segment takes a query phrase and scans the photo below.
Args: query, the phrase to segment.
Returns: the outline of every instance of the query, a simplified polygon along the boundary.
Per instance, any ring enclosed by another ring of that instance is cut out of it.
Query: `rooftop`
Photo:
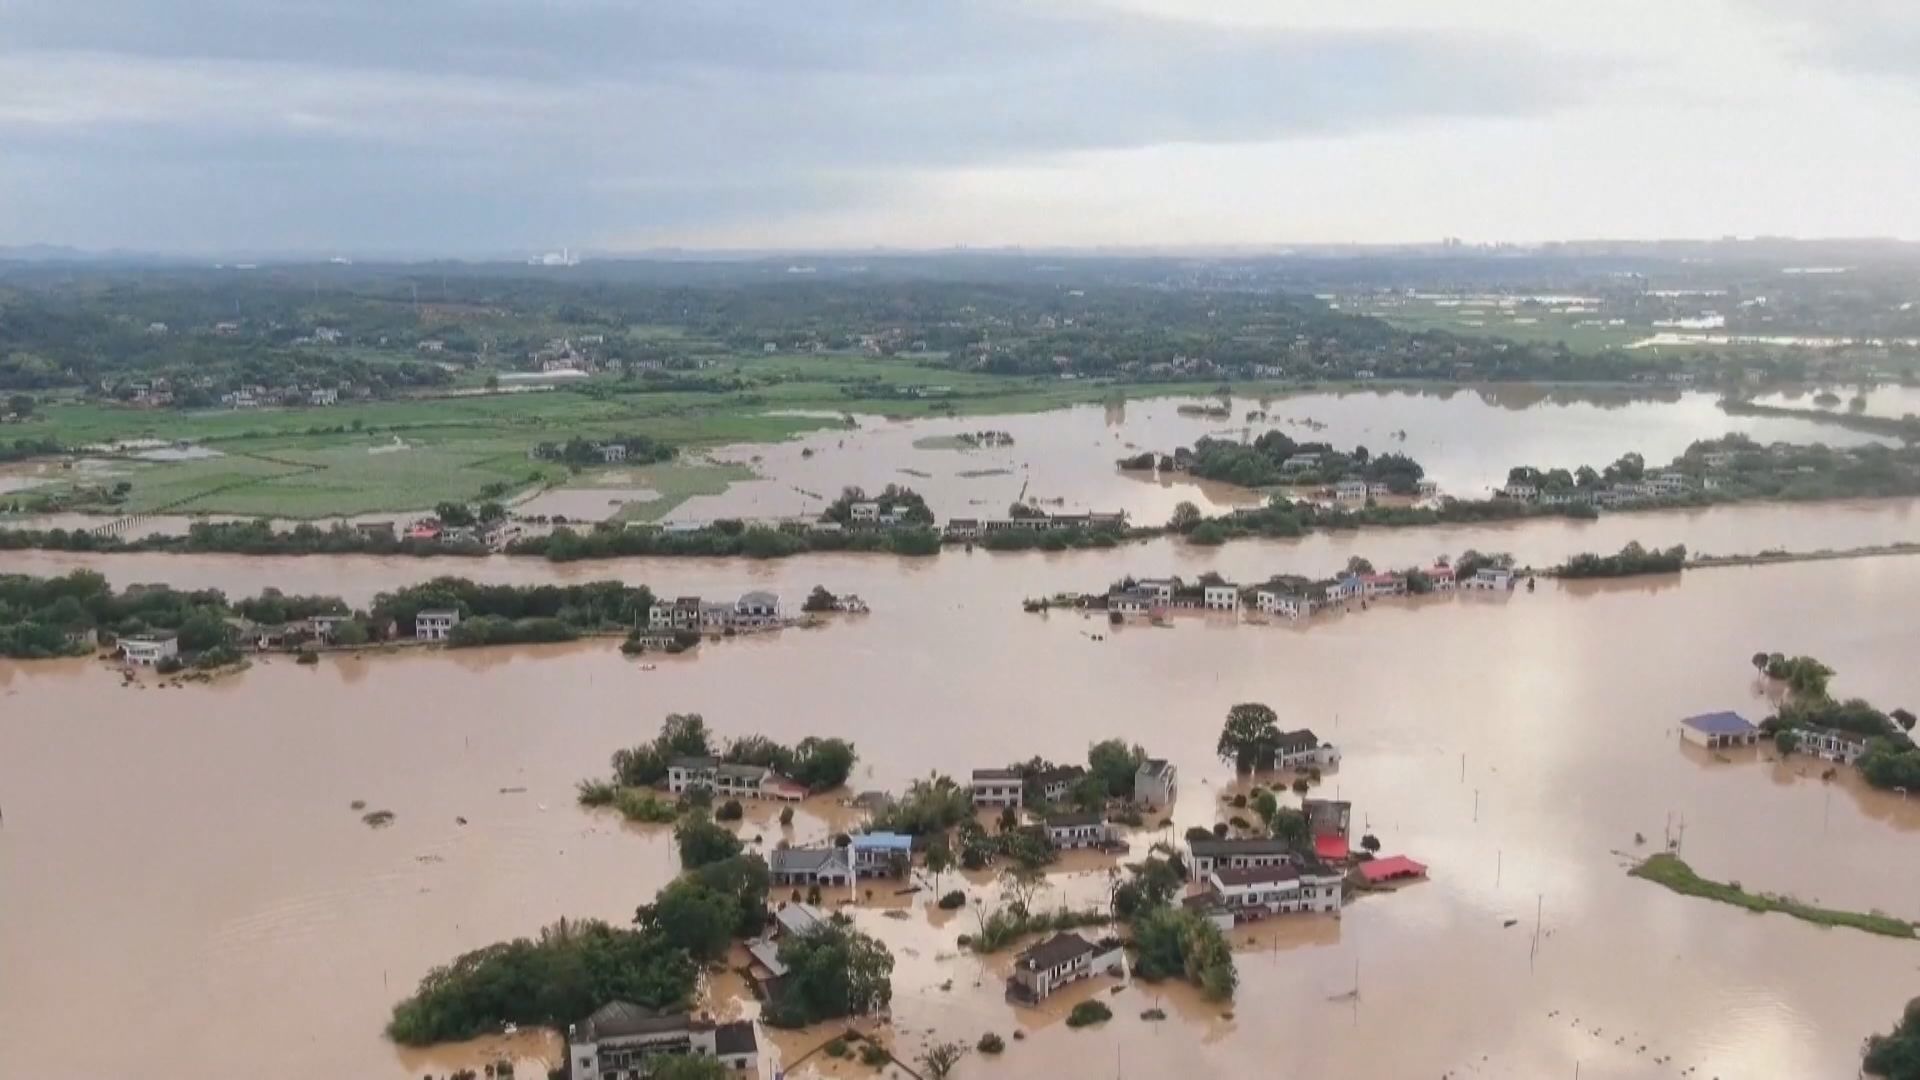
[[[1708,735],[1745,735],[1757,732],[1757,727],[1735,712],[1721,711],[1683,718],[1682,723],[1688,727]]]
[[[1096,811],[1046,815],[1045,823],[1048,828],[1077,828],[1104,824],[1104,816]]]
[[[773,850],[769,861],[770,869],[777,873],[814,873],[828,867],[836,866],[843,870],[847,867],[846,858],[843,850],[835,847],[787,848]]]
[[[685,1029],[691,1026],[689,1016],[683,1012],[661,1012],[623,1001],[615,1001],[604,1005],[579,1025],[572,1036],[582,1042],[593,1042],[605,1039],[661,1033]]]
[[[1316,735],[1309,729],[1302,729],[1295,731],[1280,733],[1278,747],[1284,750],[1296,750],[1314,749],[1320,747],[1320,742]]]
[[[974,769],[971,774],[973,781],[1017,781],[1023,778],[1019,770],[1008,768],[986,768],[984,769]]]
[[[1096,947],[1076,934],[1062,932],[1034,946],[1019,955],[1015,963],[1016,967],[1026,970],[1047,970],[1076,959],[1083,955],[1089,955],[1096,951]]]
[[[1226,857],[1236,855],[1286,855],[1291,853],[1291,848],[1286,842],[1278,839],[1261,837],[1243,838],[1220,838],[1190,841],[1189,846],[1191,854],[1197,857]]]
[[[911,852],[912,838],[908,835],[889,832],[872,832],[853,835],[850,839],[852,847],[857,850],[875,850]]]
[[[1403,877],[1420,877],[1426,875],[1427,867],[1405,856],[1396,855],[1377,858],[1360,864],[1359,869],[1367,881],[1376,883]]]
[[[719,762],[716,757],[708,756],[684,756],[671,759],[669,763],[670,767],[691,770],[712,770],[718,768]]]
[[[1272,866],[1215,870],[1212,876],[1220,886],[1242,886],[1280,883],[1297,881],[1301,872],[1293,866],[1277,865]]]
[[[753,1020],[739,1020],[718,1025],[715,1029],[716,1055],[757,1054],[757,1040]]]
[[[1150,776],[1157,776],[1173,771],[1170,762],[1164,759],[1148,759],[1139,769]]]

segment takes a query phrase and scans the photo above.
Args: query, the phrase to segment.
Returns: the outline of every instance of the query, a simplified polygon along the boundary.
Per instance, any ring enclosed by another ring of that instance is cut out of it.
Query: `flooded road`
[[[399,1051],[379,1035],[388,1010],[432,964],[570,914],[624,921],[676,870],[668,834],[577,809],[572,786],[673,711],[700,711],[721,734],[846,734],[859,745],[858,790],[1030,756],[1079,760],[1091,740],[1118,735],[1176,762],[1183,786],[1171,835],[1218,818],[1216,796],[1233,778],[1211,753],[1226,708],[1253,699],[1342,746],[1344,760],[1319,793],[1354,801],[1357,827],[1433,867],[1431,881],[1350,904],[1342,918],[1277,922],[1242,937],[1240,996],[1230,1015],[1177,987],[1083,985],[1036,1012],[1000,1000],[1005,960],[956,953],[969,921],[905,902],[904,920],[863,908],[857,920],[896,948],[898,1047],[995,1031],[1010,1039],[1001,1061],[969,1056],[956,1076],[1258,1075],[1372,1077],[1851,1077],[1863,1036],[1887,1028],[1920,986],[1920,945],[1737,911],[1626,877],[1624,865],[1674,833],[1701,874],[1822,903],[1920,917],[1920,805],[1749,754],[1719,760],[1678,745],[1677,718],[1717,708],[1766,713],[1747,658],[1755,649],[1818,655],[1840,671],[1834,690],[1889,706],[1920,703],[1920,558],[1886,558],[1693,572],[1682,578],[1541,586],[1536,594],[1428,598],[1283,628],[1184,618],[1167,630],[1019,611],[1022,595],[1097,586],[1124,572],[1330,568],[1355,551],[1390,564],[1475,545],[1541,562],[1638,538],[1711,550],[1836,546],[1914,538],[1914,503],[1754,508],[1481,529],[1375,532],[1206,550],[1154,545],[1055,555],[612,563],[0,554],[0,573],[95,565],[115,580],[341,593],[355,599],[438,572],[514,581],[620,576],[671,591],[726,593],[771,584],[791,602],[816,581],[868,597],[876,612],[827,629],[732,641],[643,669],[605,643],[266,663],[203,687],[131,690],[97,661],[0,665],[0,1075],[406,1077],[478,1062],[471,1050]],[[1105,874],[1077,859],[1041,903],[1100,895]],[[1110,1002],[1116,1018],[1100,1030],[1067,1030],[1065,1009],[1089,994]],[[382,831],[363,826],[354,799],[397,815]],[[782,833],[763,811],[742,830],[770,846]],[[829,829],[819,807],[795,823],[801,842]]]

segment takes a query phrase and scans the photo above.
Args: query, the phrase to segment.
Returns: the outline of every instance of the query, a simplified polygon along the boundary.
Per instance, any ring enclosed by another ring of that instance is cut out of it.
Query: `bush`
[[[300,665],[317,665],[319,661],[319,657],[317,653],[311,652],[302,652],[297,656],[296,663]]]
[[[843,1038],[835,1038],[826,1044],[823,1051],[827,1056],[838,1059],[845,1059],[849,1054],[849,1047]]]
[[[782,810],[779,816],[779,824],[783,827],[791,826],[794,816],[793,808],[790,806],[785,806]]]
[[[980,1053],[992,1055],[1002,1053],[1005,1048],[1005,1042],[1000,1036],[989,1031],[981,1037],[976,1047]]]
[[[886,1048],[877,1042],[867,1041],[862,1044],[859,1055],[860,1062],[872,1068],[880,1068],[892,1062],[892,1056]]]
[[[965,906],[966,900],[964,893],[958,890],[954,890],[947,893],[939,899],[938,906],[944,910],[955,910]]]
[[[1074,1006],[1065,1022],[1069,1028],[1078,1028],[1104,1022],[1112,1018],[1112,1012],[1106,1004],[1097,1000],[1086,1000]]]
[[[715,812],[715,818],[719,821],[738,821],[744,818],[744,808],[740,801],[730,799],[720,806]]]

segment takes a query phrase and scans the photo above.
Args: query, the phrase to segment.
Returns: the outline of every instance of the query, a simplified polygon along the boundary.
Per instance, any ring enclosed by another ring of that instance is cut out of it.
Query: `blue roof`
[[[1758,730],[1754,725],[1736,713],[1729,711],[1722,711],[1685,718],[1682,723],[1689,727],[1706,734],[1723,735],[1750,734]]]
[[[855,850],[872,849],[891,851],[911,852],[912,839],[909,835],[887,832],[854,834],[850,839],[851,845]]]

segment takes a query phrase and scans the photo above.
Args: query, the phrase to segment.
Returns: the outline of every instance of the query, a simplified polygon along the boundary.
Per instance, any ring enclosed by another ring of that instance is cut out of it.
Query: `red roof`
[[[1349,858],[1350,850],[1347,839],[1335,833],[1327,833],[1314,837],[1315,854],[1322,860],[1341,861]]]
[[[1407,857],[1396,855],[1379,858],[1362,863],[1358,869],[1369,883],[1379,883],[1405,877],[1424,877],[1428,867]]]

